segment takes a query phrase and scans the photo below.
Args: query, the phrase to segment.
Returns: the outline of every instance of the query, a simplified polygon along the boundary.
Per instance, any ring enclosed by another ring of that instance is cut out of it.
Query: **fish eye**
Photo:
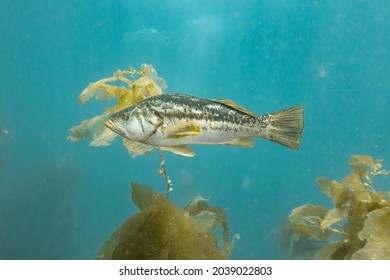
[[[124,111],[124,112],[120,114],[120,118],[124,121],[127,121],[129,118],[129,112],[128,111]]]

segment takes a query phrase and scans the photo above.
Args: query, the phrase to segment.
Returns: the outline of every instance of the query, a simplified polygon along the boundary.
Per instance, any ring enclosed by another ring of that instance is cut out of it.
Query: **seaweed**
[[[149,187],[135,183],[131,183],[133,203],[138,207],[140,211],[126,220],[119,228],[112,233],[104,243],[96,258],[97,259],[227,259],[239,237],[237,234],[229,244],[229,236],[230,232],[226,213],[220,208],[211,206],[203,199],[197,197],[184,209],[178,207],[168,200],[169,194],[173,189],[173,184],[167,173],[163,151],[167,150],[122,138],[125,146],[133,157],[149,152],[155,147],[160,157],[160,168],[156,172],[162,176],[166,183],[166,191],[164,196]],[[157,95],[164,94],[166,90],[166,82],[158,76],[156,71],[151,65],[143,64],[139,72],[132,67],[125,71],[119,70],[112,77],[102,79],[88,85],[78,97],[79,104],[83,104],[94,98],[104,101],[116,98],[117,102],[114,106],[107,108],[104,113],[84,121],[70,130],[68,139],[75,142],[87,138],[93,138],[89,146],[105,146],[111,144],[117,134],[105,127],[105,123],[111,115],[142,100]],[[213,232],[221,228],[223,244],[222,249],[218,246],[218,238]]]
[[[89,146],[106,146],[111,144],[117,134],[104,125],[111,115],[125,108],[135,104],[144,99],[157,95],[164,94],[167,87],[165,81],[159,77],[152,65],[143,64],[138,72],[133,66],[126,70],[117,70],[112,77],[102,79],[87,86],[78,97],[78,103],[81,105],[89,101],[94,97],[98,100],[105,101],[115,98],[118,100],[114,106],[107,108],[103,114],[93,117],[92,119],[86,120],[71,129],[68,138],[70,140],[76,142],[86,138],[93,138]],[[125,146],[133,157],[143,154],[152,150],[152,146],[122,138]]]
[[[375,177],[379,175],[389,175],[390,171],[383,170],[381,161],[365,155],[353,155],[348,162],[352,172],[340,182],[322,177],[316,180],[320,190],[333,201],[335,208],[329,209],[325,207],[308,204],[293,209],[286,222],[283,226],[283,232],[281,243],[284,253],[290,258],[344,259],[390,259],[390,203],[389,192],[381,192],[375,191],[373,184]],[[311,250],[311,254],[306,254],[305,250],[299,250],[297,244],[312,243],[311,249],[315,246],[316,250]]]
[[[229,232],[226,213],[221,209],[210,206],[202,200],[196,199],[183,209],[177,207],[166,198],[149,187],[135,183],[131,183],[133,202],[141,211],[126,220],[106,241],[97,255],[96,259],[185,259],[227,259],[239,235],[236,235],[231,243],[228,242]],[[219,248],[216,236],[211,232],[222,226],[223,230],[223,249]]]

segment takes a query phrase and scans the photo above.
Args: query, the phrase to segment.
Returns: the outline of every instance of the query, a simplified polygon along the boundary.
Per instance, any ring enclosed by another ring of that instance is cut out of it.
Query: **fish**
[[[222,99],[205,99],[185,94],[162,94],[145,99],[114,114],[105,122],[105,126],[117,134],[134,143],[155,147],[185,156],[192,156],[196,154],[187,146],[200,144],[209,145],[226,145],[250,148],[254,146],[254,138],[263,138],[280,144],[295,150],[299,150],[304,126],[304,106],[297,106],[276,112],[262,115],[258,115],[252,112],[230,100]]]

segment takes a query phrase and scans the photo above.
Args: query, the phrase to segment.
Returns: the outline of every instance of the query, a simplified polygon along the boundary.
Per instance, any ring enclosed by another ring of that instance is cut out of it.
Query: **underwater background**
[[[257,139],[253,149],[223,146],[195,146],[196,156],[190,159],[166,152],[166,168],[175,188],[169,197],[175,204],[184,207],[197,195],[210,199],[209,204],[223,208],[228,213],[231,235],[239,233],[239,237],[230,259],[284,259],[279,249],[279,228],[292,209],[308,202],[328,206],[332,203],[319,192],[314,180],[323,175],[338,181],[349,173],[348,160],[352,154],[368,154],[383,160],[385,170],[390,166],[389,124],[390,70],[390,1],[306,1],[296,0],[274,1],[58,1],[37,1],[3,0],[0,4],[0,146],[0,259],[93,259],[106,238],[127,218],[139,210],[131,203],[129,182],[135,181],[165,192],[165,183],[157,172],[160,161],[155,151],[149,155],[132,158],[118,138],[108,147],[88,147],[89,141],[74,143],[67,140],[69,129],[84,120],[101,113],[106,106],[97,100],[79,107],[77,97],[89,83],[111,75],[118,69],[139,68],[142,63],[152,64],[166,82],[170,93],[185,93],[205,98],[230,99],[258,114],[268,113],[297,105],[305,105],[305,127],[300,151],[295,151],[262,139]]]

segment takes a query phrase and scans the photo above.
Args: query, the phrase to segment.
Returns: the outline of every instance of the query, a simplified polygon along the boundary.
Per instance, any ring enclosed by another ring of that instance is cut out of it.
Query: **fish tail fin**
[[[304,114],[303,116],[304,106],[296,106],[284,110],[259,117],[263,125],[266,121],[267,124],[265,128],[265,135],[263,134],[260,136],[267,139],[278,143],[288,147],[295,150],[299,150],[303,130],[304,126]]]

